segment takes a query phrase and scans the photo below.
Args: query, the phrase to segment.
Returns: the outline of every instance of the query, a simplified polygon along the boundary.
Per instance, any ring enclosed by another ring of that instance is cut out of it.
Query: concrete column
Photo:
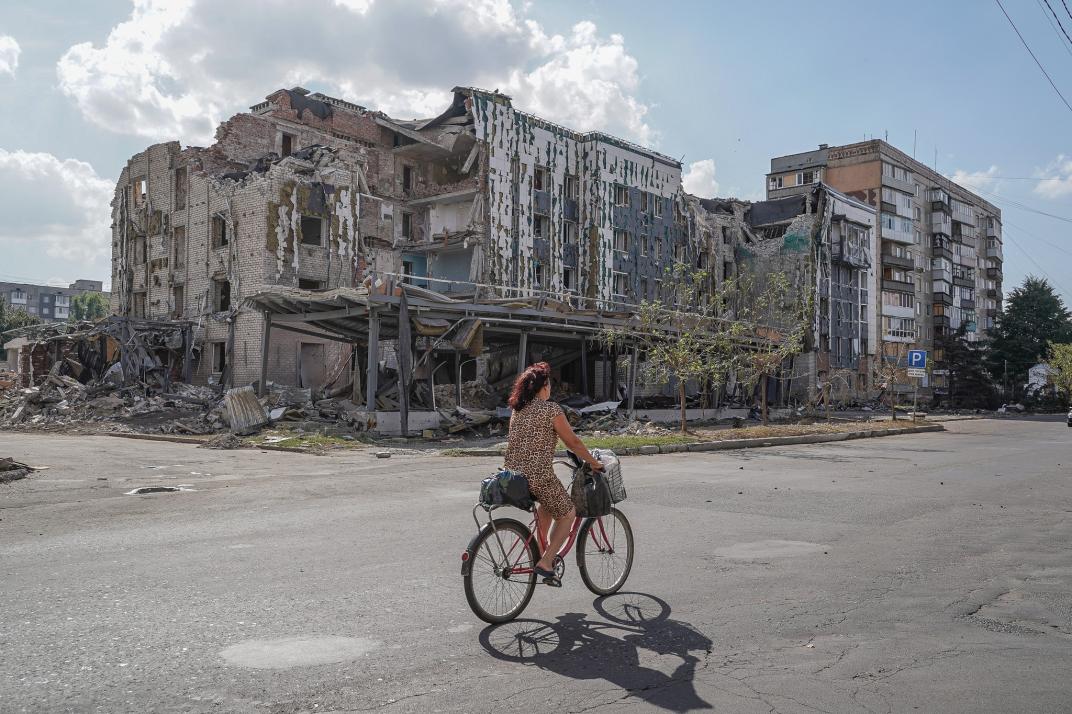
[[[259,396],[264,397],[267,392],[266,381],[267,383],[267,372],[269,359],[270,337],[272,326],[272,314],[269,312],[264,312],[262,343],[262,349],[260,371],[260,379],[258,393]]]
[[[528,337],[527,332],[522,332],[520,336],[518,354],[517,374],[521,374],[527,367]]]
[[[366,395],[366,409],[371,419],[376,411],[376,396],[378,388],[379,342],[380,317],[373,309],[369,315],[368,355],[367,362]]]

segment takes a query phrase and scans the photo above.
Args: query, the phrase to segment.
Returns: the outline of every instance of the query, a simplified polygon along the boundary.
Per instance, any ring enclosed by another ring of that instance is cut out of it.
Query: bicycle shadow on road
[[[695,691],[694,678],[697,667],[711,653],[713,642],[689,623],[671,619],[669,605],[658,597],[642,593],[619,593],[594,600],[595,609],[606,620],[593,620],[580,613],[568,613],[558,616],[555,623],[532,619],[521,619],[484,628],[480,634],[480,643],[490,655],[500,660],[534,665],[572,679],[602,679],[623,689],[620,699],[635,698],[669,711],[687,711],[713,708]],[[670,674],[641,664],[641,650],[679,657],[681,662]]]

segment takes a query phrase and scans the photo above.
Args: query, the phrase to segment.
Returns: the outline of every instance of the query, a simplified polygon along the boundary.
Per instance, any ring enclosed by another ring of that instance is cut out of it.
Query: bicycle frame
[[[504,547],[495,525],[495,520],[490,513],[494,508],[485,509],[488,514],[488,524],[495,534],[504,562],[516,565],[523,556],[533,538],[537,539],[539,554],[545,552],[550,542],[544,538],[539,526],[539,514],[536,510],[529,525],[530,535],[521,548],[522,542],[518,537],[508,550]],[[602,517],[588,518],[577,516],[573,522],[568,539],[556,555],[564,559],[574,546],[584,521],[596,521],[589,529],[589,534],[598,549],[613,552],[603,524]],[[525,575],[533,572],[533,567],[511,567],[511,574]],[[473,516],[479,528],[482,528],[475,510],[482,507],[479,503],[473,510]]]

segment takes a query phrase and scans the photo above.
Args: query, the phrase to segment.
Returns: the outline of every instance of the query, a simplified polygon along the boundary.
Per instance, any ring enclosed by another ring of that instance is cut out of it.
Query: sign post
[[[907,372],[908,376],[915,379],[914,385],[913,404],[913,421],[917,421],[918,401],[918,388],[920,378],[926,377],[927,353],[925,350],[908,350],[908,367]]]

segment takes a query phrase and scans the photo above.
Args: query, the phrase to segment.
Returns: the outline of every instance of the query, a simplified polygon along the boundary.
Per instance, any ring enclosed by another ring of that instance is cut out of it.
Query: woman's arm
[[[564,413],[559,413],[552,421],[556,434],[569,450],[576,454],[594,469],[598,471],[603,469],[602,463],[594,457],[572,429]]]

